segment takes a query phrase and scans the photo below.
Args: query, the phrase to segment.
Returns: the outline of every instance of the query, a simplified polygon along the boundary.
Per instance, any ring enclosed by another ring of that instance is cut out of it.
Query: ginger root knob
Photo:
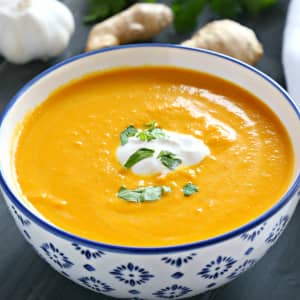
[[[89,34],[86,47],[86,51],[89,51],[116,45],[129,43],[135,41],[140,41],[149,39],[159,33],[173,21],[173,14],[171,9],[167,6],[163,4],[138,3],[104,21],[93,26]]]
[[[253,30],[234,21],[230,20],[220,20],[218,21],[214,21],[209,23],[198,31],[191,39],[182,43],[182,45],[193,47],[202,48],[222,53],[233,57],[243,61],[249,64],[255,64],[262,56],[264,51]]]

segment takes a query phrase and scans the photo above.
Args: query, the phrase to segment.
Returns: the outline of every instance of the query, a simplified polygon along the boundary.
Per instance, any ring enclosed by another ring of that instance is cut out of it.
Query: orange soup
[[[256,218],[275,204],[286,191],[291,181],[294,164],[293,149],[287,133],[280,121],[268,107],[247,91],[227,81],[207,74],[184,69],[161,66],[145,66],[116,69],[90,74],[61,87],[51,94],[46,100],[27,116],[22,125],[17,144],[14,163],[18,182],[23,195],[45,218],[64,230],[89,239],[117,245],[144,246],[162,246],[182,244],[211,238],[234,229]],[[186,137],[202,143],[209,150],[200,161],[185,164],[184,158],[172,151],[172,145],[178,145],[174,133],[182,134],[186,162],[199,154],[198,148],[189,143]],[[136,148],[134,152],[127,154],[126,163],[121,163],[116,152],[132,145]],[[134,167],[143,162],[142,175],[134,171]],[[158,154],[151,148],[159,144],[162,148]],[[154,172],[147,174],[146,167]],[[164,172],[156,172],[160,167]]]

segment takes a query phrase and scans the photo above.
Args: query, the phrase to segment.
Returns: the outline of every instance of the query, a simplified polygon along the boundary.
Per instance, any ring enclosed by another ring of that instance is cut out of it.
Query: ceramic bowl
[[[89,289],[112,297],[132,299],[179,299],[189,297],[218,287],[229,282],[254,265],[270,248],[278,239],[284,230],[293,214],[299,198],[300,140],[299,135],[300,129],[299,110],[286,92],[270,78],[254,68],[232,58],[209,51],[162,44],[141,44],[114,48],[83,54],[65,61],[47,70],[28,83],[11,101],[2,117],[0,127],[0,154],[1,187],[7,206],[24,237],[35,249],[40,256],[62,275]],[[167,65],[187,68],[206,72],[227,79],[250,91],[261,99],[279,116],[289,133],[294,147],[297,151],[295,155],[295,170],[292,182],[286,194],[270,209],[253,221],[232,231],[208,240],[170,247],[143,248],[116,246],[93,241],[69,233],[51,224],[29,205],[20,199],[16,190],[12,165],[11,146],[15,128],[25,115],[47,97],[49,93],[61,85],[90,72],[121,66],[136,66],[145,65]]]

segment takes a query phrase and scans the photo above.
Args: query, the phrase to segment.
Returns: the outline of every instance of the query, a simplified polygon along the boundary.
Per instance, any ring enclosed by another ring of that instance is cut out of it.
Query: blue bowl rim
[[[103,243],[87,239],[65,231],[43,220],[28,209],[13,193],[6,183],[0,168],[0,184],[12,203],[21,210],[23,214],[47,231],[63,239],[96,249],[106,250],[112,252],[132,254],[158,254],[179,252],[202,248],[228,240],[250,230],[265,221],[279,211],[283,206],[287,204],[292,197],[297,191],[297,189],[300,185],[300,174],[298,173],[292,185],[283,197],[273,206],[267,211],[254,220],[238,228],[224,234],[212,238],[191,243],[177,245],[173,246],[153,247],[143,247],[123,246]],[[63,61],[45,70],[36,76],[21,88],[10,101],[1,115],[0,120],[0,132],[6,116],[10,110],[22,95],[33,85],[38,81],[53,71],[65,65],[86,57],[110,51],[118,51],[130,48],[143,48],[147,47],[160,48],[173,48],[185,51],[198,52],[217,57],[239,65],[253,72],[268,82],[282,94],[282,95],[289,103],[300,120],[300,111],[294,101],[282,87],[267,75],[255,68],[247,64],[229,56],[209,50],[187,47],[179,45],[160,43],[143,43],[139,44],[134,44],[111,47],[77,55]]]

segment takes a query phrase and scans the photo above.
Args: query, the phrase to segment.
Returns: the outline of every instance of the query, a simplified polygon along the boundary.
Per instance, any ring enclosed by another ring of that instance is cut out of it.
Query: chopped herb
[[[154,201],[160,199],[164,191],[165,190],[161,187],[146,187],[148,188],[143,188],[142,191],[143,197],[145,201]]]
[[[161,151],[157,157],[161,162],[161,163],[169,169],[172,170],[176,169],[182,162],[178,157],[175,156],[177,155],[169,151]]]
[[[121,136],[120,134],[121,145],[124,145],[128,143],[128,137],[132,137],[136,135],[138,131],[137,130],[133,125],[131,125],[126,128],[126,129],[122,131]]]
[[[148,127],[148,130],[152,130],[158,126],[158,123],[156,121],[152,121],[148,123],[147,122],[146,127]]]
[[[150,123],[146,124],[146,126],[147,128],[139,132],[136,136],[142,141],[148,141],[146,142],[152,141],[152,140],[166,137],[166,136],[165,132],[161,129],[157,127],[158,125],[156,121],[151,121]]]
[[[152,157],[155,151],[152,149],[144,148],[140,148],[130,156],[124,166],[126,167],[124,168],[130,168],[137,163],[142,160],[149,157]]]
[[[142,200],[142,193],[140,191],[136,190],[129,190],[122,186],[119,190],[117,195],[119,196],[117,197],[133,202],[141,202]]]
[[[144,141],[148,142],[155,139],[162,138],[166,137],[166,136],[165,132],[161,129],[157,127],[157,121],[153,121],[147,124],[146,125],[146,129],[138,131],[133,125],[128,126],[125,130],[123,130],[120,136],[121,144],[122,145],[124,145],[128,143],[128,138],[136,136],[138,138],[142,141]]]
[[[166,137],[165,133],[160,129],[158,128],[156,128],[151,131],[147,129],[148,130],[144,130],[138,133],[137,136],[141,141],[145,141],[148,142],[157,139]]]
[[[171,192],[171,188],[168,186],[162,186],[163,191],[167,193]]]
[[[190,182],[188,183],[183,187],[183,191],[184,195],[185,196],[187,197],[192,195],[193,194],[198,192],[199,190],[197,186]]]
[[[165,193],[169,193],[171,190],[171,188],[166,186],[155,186],[143,187],[131,190],[126,188],[122,186],[117,194],[119,198],[121,198],[130,202],[134,202],[138,203],[148,201],[155,201],[161,198],[164,192]]]

